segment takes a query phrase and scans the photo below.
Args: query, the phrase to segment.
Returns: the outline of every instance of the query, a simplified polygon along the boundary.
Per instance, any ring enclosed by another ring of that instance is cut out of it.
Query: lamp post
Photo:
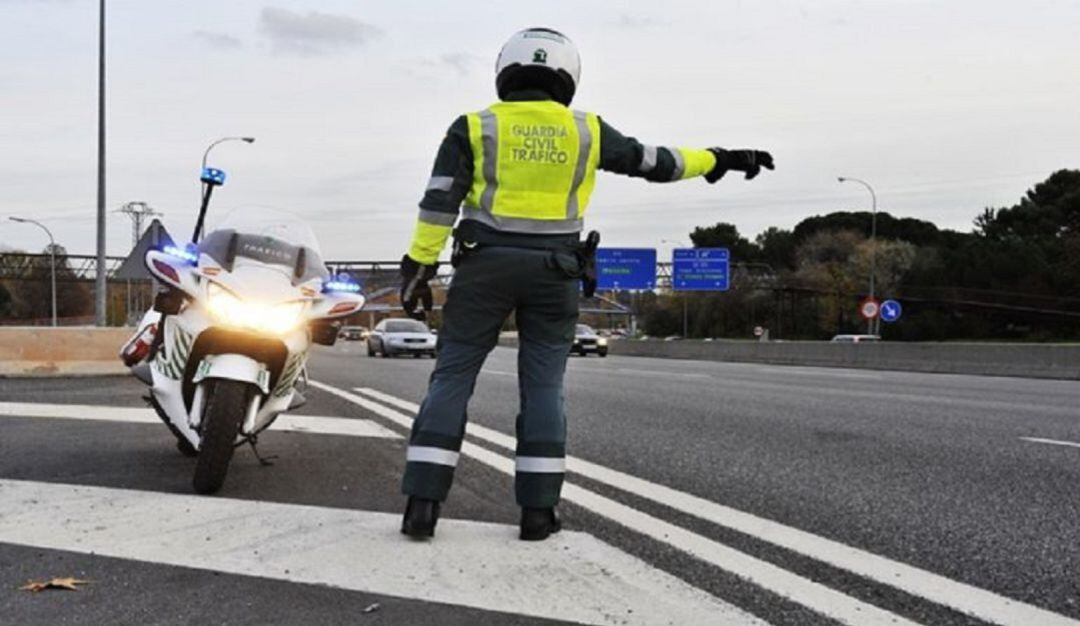
[[[204,182],[201,186],[201,205],[192,237],[192,243],[197,243],[201,233],[208,204],[214,186]],[[255,137],[234,137],[233,136],[220,138],[211,142],[204,152],[202,159],[202,170],[199,177],[202,179],[202,171],[206,171],[208,158],[209,154],[213,148],[219,144],[230,141],[242,141],[249,144],[254,143]]]
[[[683,294],[683,338],[688,340],[688,294]],[[681,241],[665,239],[661,239],[661,243],[667,243],[686,248],[693,247],[687,245]],[[675,291],[674,286],[674,275],[672,275],[672,290]],[[674,267],[672,267],[672,274],[674,274]]]
[[[98,51],[99,55],[98,80],[98,142],[97,167],[96,254],[95,305],[95,326],[105,326],[107,322],[106,239],[106,221],[105,217],[106,191],[106,166],[105,162],[106,144],[105,90],[106,86],[105,26],[106,12],[105,0],[99,0],[99,32]]]
[[[866,188],[870,193],[872,200],[871,249],[871,265],[869,283],[869,298],[875,299],[876,254],[876,193],[870,184],[860,179],[842,176],[837,178],[840,183],[851,181],[860,184]],[[875,334],[875,320],[871,318],[868,322],[868,334]]]
[[[211,142],[204,152],[202,159],[202,167],[204,170],[207,166],[208,155],[213,148],[219,144],[230,141],[242,141],[249,144],[254,143],[255,139],[254,137],[233,137],[223,137]]]
[[[48,228],[39,222],[30,219],[15,217],[9,217],[10,220],[20,223],[27,223],[35,225],[39,227],[45,231],[50,241],[51,275],[51,309],[52,327],[58,326],[57,317],[57,301],[56,278],[55,241],[51,232]]]

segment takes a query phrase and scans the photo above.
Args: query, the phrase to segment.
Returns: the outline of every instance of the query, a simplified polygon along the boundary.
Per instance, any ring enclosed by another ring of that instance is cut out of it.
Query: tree
[[[787,269],[794,269],[795,263],[796,238],[793,232],[775,227],[770,227],[755,238],[755,242],[760,251],[760,260],[768,264],[776,271],[781,271]]]
[[[695,247],[718,247],[729,248],[733,262],[753,262],[759,260],[760,251],[756,245],[741,235],[735,225],[724,222],[718,222],[712,226],[695,228],[690,234],[690,239]]]

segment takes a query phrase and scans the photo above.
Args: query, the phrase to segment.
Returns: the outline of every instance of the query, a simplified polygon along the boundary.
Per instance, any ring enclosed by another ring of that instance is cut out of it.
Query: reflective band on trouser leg
[[[592,138],[586,112],[574,111],[574,119],[578,134],[579,148],[572,184],[569,191],[566,214],[566,219],[577,219],[579,215],[578,191],[585,178],[590,155]]]
[[[559,457],[534,457],[518,456],[516,459],[516,472],[539,473],[565,473],[565,458]]]
[[[421,462],[456,467],[459,457],[459,452],[428,446],[409,446],[407,450],[407,462]]]
[[[527,507],[544,508],[554,506],[558,503],[565,474],[565,458],[561,456],[557,457],[525,456],[519,455],[516,459],[515,490],[516,498],[520,506]]]
[[[402,486],[404,494],[439,501],[445,500],[452,484],[459,453],[453,450],[438,447],[421,445],[409,445],[406,456],[407,460]],[[428,438],[420,435],[421,439]]]
[[[485,186],[480,199],[480,207],[488,213],[492,212],[497,185],[496,170],[498,155],[498,124],[494,113],[489,109],[478,114],[481,124],[483,159],[483,166],[482,170]]]

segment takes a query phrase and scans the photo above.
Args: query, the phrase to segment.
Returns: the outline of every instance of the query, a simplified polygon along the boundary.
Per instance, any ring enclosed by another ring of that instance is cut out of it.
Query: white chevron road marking
[[[568,482],[562,491],[564,499],[655,540],[664,543],[800,604],[844,624],[855,626],[904,626],[916,623],[896,614],[857,599],[757,558]],[[412,425],[413,417],[356,394],[315,381],[308,381],[311,386],[347,400],[406,429]],[[514,475],[514,460],[467,441],[461,446],[461,454],[509,475]],[[502,443],[513,442],[511,438],[491,430]],[[394,397],[364,388],[364,393],[389,398]],[[477,435],[477,425],[470,425],[468,432]],[[394,398],[398,403],[406,401]]]
[[[95,421],[162,424],[160,420],[151,408],[120,407],[93,405],[25,403],[0,402],[0,416],[88,420]],[[271,431],[381,438],[401,439],[399,435],[370,420],[289,414],[281,414],[270,428]]]
[[[727,527],[942,605],[992,623],[1007,626],[1080,626],[1080,621],[863,550],[729,507],[569,455],[566,460],[568,472],[586,477],[721,526]],[[515,450],[515,438],[470,422],[466,430],[470,435],[511,451]],[[415,413],[419,405],[370,388],[355,388],[358,392],[387,404]],[[601,507],[595,499],[600,497],[568,484],[565,498],[573,501],[576,493],[578,505],[585,499]],[[698,550],[709,548],[702,538],[677,527],[674,532],[686,534],[687,547],[696,545]],[[730,565],[741,562],[729,556],[715,562],[716,566],[741,574]],[[794,600],[837,619],[844,620],[819,608],[820,604],[791,596]],[[767,588],[780,582],[770,577],[757,580],[746,577]],[[622,523],[622,516],[634,511],[620,504],[608,501],[627,510],[612,518]],[[1060,445],[1067,442],[1021,438],[1027,440]],[[340,391],[320,384],[319,388],[344,397]],[[753,563],[746,563],[746,574],[754,573]],[[849,622],[855,624],[871,623],[865,619]],[[643,525],[656,527],[643,519]]]
[[[544,542],[521,542],[513,526],[448,519],[440,520],[438,542],[411,542],[398,532],[399,514],[98,487],[0,479],[0,542],[310,584],[323,584],[339,588],[591,624],[764,624],[760,620],[585,533],[565,531]]]

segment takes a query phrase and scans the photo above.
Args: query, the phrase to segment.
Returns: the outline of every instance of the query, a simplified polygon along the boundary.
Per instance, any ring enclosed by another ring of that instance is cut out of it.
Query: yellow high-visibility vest
[[[555,101],[497,102],[484,111],[467,115],[469,137],[474,159],[473,182],[464,202],[462,217],[475,220],[502,231],[544,234],[574,233],[582,230],[582,220],[593,189],[600,158],[600,128],[597,116],[592,113],[574,111]]]

